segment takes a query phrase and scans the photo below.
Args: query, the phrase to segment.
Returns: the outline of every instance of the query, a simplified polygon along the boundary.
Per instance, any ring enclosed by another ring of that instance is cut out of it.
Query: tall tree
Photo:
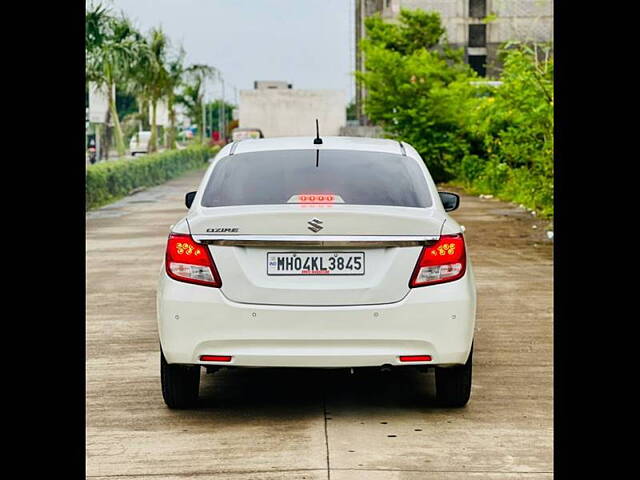
[[[176,56],[168,62],[167,75],[166,90],[167,106],[170,123],[166,140],[166,148],[173,149],[176,145],[176,138],[177,134],[175,125],[176,119],[175,105],[177,100],[177,90],[182,84],[185,71],[184,61],[185,53],[181,47]]]
[[[149,90],[149,98],[151,109],[150,124],[151,122],[151,135],[149,141],[149,152],[153,152],[157,150],[157,107],[158,103],[167,93],[169,85],[169,73],[167,69],[167,53],[169,46],[168,38],[160,28],[153,28],[150,33],[148,43],[150,58],[149,67],[146,73],[147,77],[146,80]]]
[[[125,78],[121,79],[127,91],[135,96],[138,109],[136,117],[140,129],[144,129],[148,128],[149,123],[149,114],[148,116],[150,91],[148,81],[148,72],[151,68],[151,64],[152,60],[148,43],[146,38],[137,31],[137,41],[139,45],[139,54],[131,61],[129,71]]]
[[[85,26],[86,42],[86,75],[88,80],[94,82],[98,88],[106,89],[110,114],[114,125],[116,147],[119,155],[124,155],[126,151],[113,92],[117,80],[124,77],[128,74],[132,61],[140,53],[141,45],[136,31],[130,22],[124,16],[116,17],[110,14],[109,10],[98,3],[90,7],[86,14]]]
[[[356,73],[356,80],[367,89],[365,111],[372,121],[383,128],[386,134],[410,142],[424,158],[437,181],[448,180],[453,176],[452,158],[461,158],[465,153],[466,144],[460,137],[461,133],[456,123],[456,113],[451,102],[443,95],[449,85],[457,81],[467,81],[474,78],[474,73],[463,61],[462,50],[454,50],[447,45],[439,14],[419,10],[411,11],[402,9],[397,23],[387,23],[379,16],[368,17],[365,21],[368,37],[360,43],[365,56],[365,71]]]
[[[220,123],[220,117],[222,102],[222,100],[218,99],[207,103],[207,118],[210,119],[212,130],[218,130]],[[232,121],[232,113],[235,106],[229,103],[224,102],[224,116],[222,117],[224,120],[224,125],[229,126]],[[229,132],[221,132],[221,136],[226,134]]]
[[[181,94],[177,96],[176,100],[186,107],[187,113],[193,122],[197,125],[201,140],[204,141],[203,107],[204,99],[204,93],[205,83],[207,79],[213,79],[217,77],[217,70],[213,67],[203,64],[195,64],[188,67],[185,71],[185,82]]]

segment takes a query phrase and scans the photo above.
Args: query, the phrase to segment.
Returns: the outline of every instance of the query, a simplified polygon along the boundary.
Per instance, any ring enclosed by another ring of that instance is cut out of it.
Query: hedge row
[[[207,161],[217,152],[218,147],[213,148],[205,146],[194,146],[181,150],[172,150],[128,160],[125,159],[98,163],[87,167],[86,174],[86,208],[91,209],[112,202],[129,194],[137,188],[153,186],[161,184],[180,175],[186,171],[205,166]]]

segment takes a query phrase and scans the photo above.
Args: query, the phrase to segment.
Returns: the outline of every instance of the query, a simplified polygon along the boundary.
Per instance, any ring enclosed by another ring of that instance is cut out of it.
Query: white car
[[[334,368],[418,366],[422,369],[435,367],[436,397],[444,406],[465,406],[470,395],[477,290],[461,226],[445,212],[458,207],[459,197],[451,193],[439,192],[418,152],[410,144],[384,139],[339,137],[312,138],[295,137],[245,140],[226,145],[211,162],[197,191],[186,194],[188,214],[171,228],[157,293],[157,314],[161,351],[161,378],[164,401],[170,408],[187,408],[197,402],[201,366],[212,372],[221,367],[309,367]]]
[[[151,131],[140,131],[133,135],[130,141],[129,148],[132,156],[135,156],[136,153],[148,153],[148,145],[151,135]]]

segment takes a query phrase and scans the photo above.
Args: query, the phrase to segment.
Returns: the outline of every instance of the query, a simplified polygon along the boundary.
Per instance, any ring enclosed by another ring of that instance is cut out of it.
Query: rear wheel
[[[200,366],[191,366],[176,364],[168,364],[161,350],[161,379],[163,399],[168,407],[174,409],[182,409],[194,406],[197,402],[199,390],[200,370]]]
[[[468,357],[466,364],[452,367],[436,367],[435,371],[436,389],[436,399],[442,406],[449,407],[462,407],[466,405],[470,397],[472,378],[472,367],[473,345]]]

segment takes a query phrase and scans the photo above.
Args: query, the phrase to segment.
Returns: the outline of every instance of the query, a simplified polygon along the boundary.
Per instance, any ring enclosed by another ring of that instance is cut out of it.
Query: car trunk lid
[[[277,305],[323,306],[381,304],[400,301],[409,291],[408,283],[423,245],[438,239],[446,216],[433,207],[423,208],[333,204],[325,205],[287,205],[241,206],[207,208],[200,207],[197,213],[188,217],[190,231],[195,240],[208,245],[222,279],[222,293],[230,300],[242,303]],[[343,257],[345,263],[360,257],[364,264],[362,269],[318,274],[296,271],[290,274],[275,274],[269,268],[268,261],[276,262],[294,256],[316,259],[323,257],[325,266],[330,257]]]

